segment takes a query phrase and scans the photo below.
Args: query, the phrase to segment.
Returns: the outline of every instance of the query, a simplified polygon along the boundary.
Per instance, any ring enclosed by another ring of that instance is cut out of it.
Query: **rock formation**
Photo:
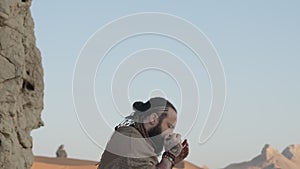
[[[0,169],[30,169],[33,162],[32,145],[32,138],[30,132],[44,124],[41,119],[41,112],[43,108],[43,92],[44,88],[43,79],[43,72],[40,53],[35,44],[34,25],[30,11],[31,0],[1,0],[0,3]]]
[[[57,151],[56,152],[56,157],[59,158],[67,158],[67,153],[64,149],[64,145],[60,145]]]
[[[300,145],[291,145],[287,147],[282,153],[285,157],[292,161],[299,166],[300,166]]]
[[[299,169],[300,167],[300,145],[292,145],[288,147],[281,153],[278,151],[273,147],[267,144],[268,145],[265,145],[261,152],[262,153],[251,160],[251,161],[234,164],[229,165],[224,169]]]

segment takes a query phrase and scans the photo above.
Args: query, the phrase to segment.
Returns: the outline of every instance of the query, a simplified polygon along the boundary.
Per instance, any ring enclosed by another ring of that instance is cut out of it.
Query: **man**
[[[98,166],[98,169],[170,169],[175,165],[187,157],[189,150],[187,139],[182,142],[180,134],[173,133],[177,119],[177,112],[174,106],[166,99],[159,97],[154,97],[145,103],[141,102],[135,102],[133,105],[134,112],[130,116],[126,117],[122,123],[115,127],[115,131],[107,144]],[[158,157],[163,150],[164,148],[165,150],[159,163],[157,156]]]

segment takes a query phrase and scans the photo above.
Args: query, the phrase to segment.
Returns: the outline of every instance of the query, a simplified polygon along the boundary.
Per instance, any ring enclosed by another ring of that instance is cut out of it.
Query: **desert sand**
[[[83,160],[68,158],[55,158],[51,157],[35,156],[34,162],[32,168],[33,169],[96,169],[96,161]],[[185,161],[184,164],[178,165],[181,166],[185,165],[184,169],[201,169],[201,168],[189,162]],[[175,169],[180,169],[176,167]],[[180,167],[181,169],[183,168],[181,167]]]

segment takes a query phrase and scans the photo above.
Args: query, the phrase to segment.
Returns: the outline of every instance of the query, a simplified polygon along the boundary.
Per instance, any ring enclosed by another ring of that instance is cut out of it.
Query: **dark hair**
[[[152,98],[146,102],[145,103],[141,101],[137,101],[133,103],[133,110],[134,110],[136,115],[139,115],[142,119],[146,117],[155,112],[159,114],[159,116],[163,114],[165,114],[164,117],[166,117],[166,113],[170,107],[171,108],[176,112],[178,111],[176,109],[171,102],[161,97],[155,97],[153,98]]]

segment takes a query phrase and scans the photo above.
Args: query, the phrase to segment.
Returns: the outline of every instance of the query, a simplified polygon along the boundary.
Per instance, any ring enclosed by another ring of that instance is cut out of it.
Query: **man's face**
[[[176,125],[177,119],[177,114],[174,109],[170,108],[169,109],[167,113],[167,117],[166,117],[162,120],[160,126],[161,124],[161,136],[164,137],[170,134],[172,134]]]
[[[177,119],[177,113],[171,108],[169,108],[167,114],[167,116],[161,117],[159,119],[159,123],[154,127],[148,131],[148,134],[149,136],[156,145],[155,153],[161,153],[163,149],[164,140],[165,136],[166,136],[172,133],[175,127]]]

